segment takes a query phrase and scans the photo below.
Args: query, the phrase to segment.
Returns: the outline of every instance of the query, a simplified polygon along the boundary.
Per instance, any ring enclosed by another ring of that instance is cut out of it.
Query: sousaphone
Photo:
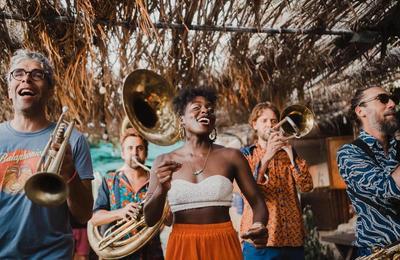
[[[149,70],[140,69],[134,71],[126,77],[123,86],[122,96],[124,109],[127,114],[122,124],[121,131],[122,132],[131,125],[148,141],[160,145],[170,145],[175,143],[179,138],[179,121],[172,108],[172,99],[175,94],[175,89],[163,77]],[[98,255],[105,259],[118,259],[129,255],[135,252],[145,245],[159,230],[163,225],[164,220],[168,214],[169,208],[167,204],[164,207],[163,215],[159,222],[153,227],[149,227],[145,224],[143,212],[143,202],[139,207],[138,214],[132,219],[120,221],[107,230],[104,234],[100,234],[98,227],[94,227],[90,221],[88,223],[88,238],[91,246],[96,253]],[[138,164],[147,171],[150,170],[144,165]],[[127,235],[132,231],[137,232],[133,235]]]

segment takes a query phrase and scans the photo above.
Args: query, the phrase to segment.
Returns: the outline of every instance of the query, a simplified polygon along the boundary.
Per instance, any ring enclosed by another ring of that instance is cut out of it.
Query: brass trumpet
[[[64,119],[68,109],[67,107],[63,107],[63,111],[59,118],[55,128],[41,155],[40,159],[37,166],[37,173],[30,177],[25,184],[24,189],[27,196],[33,202],[42,206],[51,207],[60,205],[66,201],[68,194],[68,190],[67,185],[64,180],[60,175],[61,166],[64,159],[65,154],[69,139],[71,135],[75,122],[66,122]],[[53,150],[51,147],[53,143],[61,144],[58,151]]]

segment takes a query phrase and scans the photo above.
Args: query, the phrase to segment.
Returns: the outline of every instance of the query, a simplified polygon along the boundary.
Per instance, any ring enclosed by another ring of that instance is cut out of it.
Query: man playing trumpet
[[[305,161],[299,158],[279,129],[273,127],[278,124],[279,116],[279,111],[271,102],[263,102],[255,106],[249,118],[249,123],[256,132],[257,139],[255,144],[241,149],[248,161],[258,185],[265,195],[265,201],[269,215],[267,226],[268,232],[267,248],[256,249],[251,243],[244,241],[243,250],[244,259],[304,259],[304,235],[302,215],[297,194],[297,186],[301,192],[307,192],[313,189],[312,179]],[[246,200],[240,229],[241,233],[245,233],[251,225],[252,215],[252,211]]]
[[[56,125],[46,117],[46,108],[48,101],[54,94],[54,82],[53,69],[49,61],[43,54],[27,50],[18,50],[11,59],[10,68],[7,74],[8,94],[13,106],[13,118],[9,121],[0,124],[0,239],[0,259],[71,259],[73,250],[73,236],[69,221],[68,210],[77,222],[84,223],[91,217],[93,201],[91,189],[91,179],[93,179],[93,173],[89,147],[83,135],[75,130],[72,131],[61,168],[60,175],[69,190],[66,202],[58,206],[50,207],[41,206],[29,200],[24,189],[25,184],[29,178],[37,176],[37,165],[43,151]],[[58,189],[50,184],[50,188]],[[53,143],[53,147],[59,145]]]
[[[127,128],[122,134],[120,139],[121,147],[121,156],[124,161],[123,166],[115,172],[110,173],[103,178],[94,207],[94,213],[91,221],[94,226],[106,225],[123,220],[127,221],[135,216],[139,211],[138,206],[145,198],[148,188],[149,174],[145,168],[144,164],[147,157],[148,147],[148,142],[138,134],[134,128]],[[128,256],[127,259],[163,259],[163,253],[161,248],[161,244],[158,233],[143,247],[138,251]]]

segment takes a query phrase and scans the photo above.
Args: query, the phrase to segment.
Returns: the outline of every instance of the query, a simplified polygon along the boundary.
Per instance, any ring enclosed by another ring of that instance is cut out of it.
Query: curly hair
[[[203,87],[188,88],[184,88],[180,90],[173,100],[173,108],[176,114],[180,116],[184,114],[185,109],[188,103],[192,101],[197,97],[199,96],[203,97],[214,105],[216,104],[217,100],[217,95],[215,90],[214,89],[207,86],[201,86]]]

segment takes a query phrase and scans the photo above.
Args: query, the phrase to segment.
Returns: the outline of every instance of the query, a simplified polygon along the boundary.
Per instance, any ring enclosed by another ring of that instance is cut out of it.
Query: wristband
[[[66,181],[66,184],[68,184],[76,177],[77,173],[77,171],[74,171],[73,175]]]
[[[261,227],[265,228],[265,225],[261,222],[254,222],[251,227],[252,228],[257,228]]]

